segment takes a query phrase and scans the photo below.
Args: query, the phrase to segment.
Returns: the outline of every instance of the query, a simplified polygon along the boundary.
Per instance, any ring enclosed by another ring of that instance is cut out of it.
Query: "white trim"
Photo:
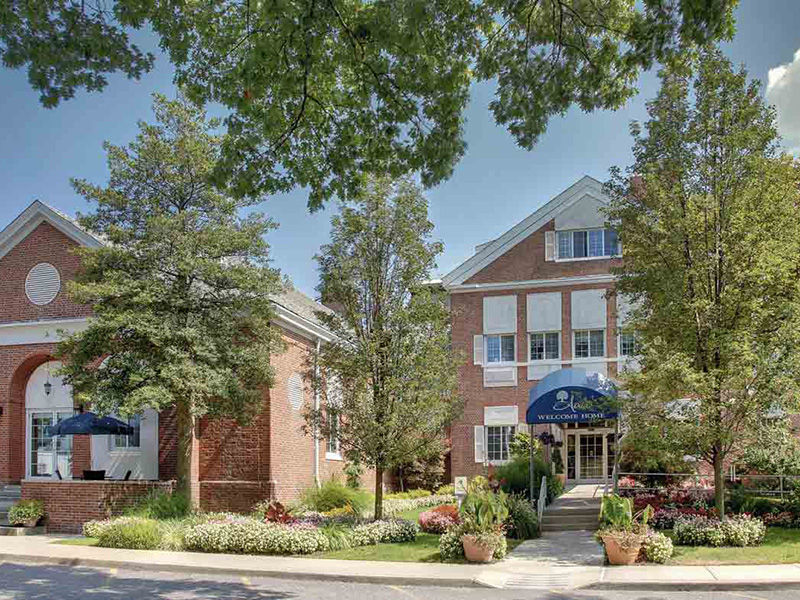
[[[275,323],[297,334],[312,340],[319,339],[329,342],[335,339],[335,336],[328,330],[274,302],[273,304]]]
[[[69,334],[84,330],[88,327],[88,318],[72,318],[66,319],[4,323],[0,324],[0,346],[6,346],[45,343],[54,343],[59,341],[58,330],[62,330]]]
[[[459,285],[483,269],[495,260],[538,230],[558,214],[587,195],[601,203],[605,204],[608,200],[602,189],[603,183],[589,176],[584,176],[574,184],[550,200],[540,208],[496,239],[490,242],[478,252],[455,268],[442,278],[443,283],[446,288]]]
[[[92,247],[101,247],[103,243],[101,239],[79,227],[76,223],[40,201],[36,200],[0,232],[0,259],[4,256],[23,240],[43,222],[48,223],[76,242],[83,246]]]
[[[561,263],[576,262],[585,261],[608,260],[616,259],[621,258],[618,254],[613,256],[598,256],[590,257],[564,258],[558,258],[553,262]]]
[[[343,459],[340,453],[334,453],[328,452],[326,451],[325,455],[325,459],[327,460],[342,461]]]
[[[446,289],[451,293],[468,293],[472,292],[496,290],[496,291],[535,288],[548,288],[574,285],[603,284],[614,283],[617,279],[615,275],[611,274],[594,275],[519,281],[488,283],[462,284],[450,286]]]

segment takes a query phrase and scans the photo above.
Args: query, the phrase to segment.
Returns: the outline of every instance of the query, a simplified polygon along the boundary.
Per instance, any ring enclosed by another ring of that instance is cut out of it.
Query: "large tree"
[[[791,157],[778,155],[774,110],[764,104],[758,81],[749,81],[745,69],[735,69],[718,48],[707,48],[681,65],[674,65],[661,71],[661,88],[656,98],[647,105],[650,118],[643,128],[633,123],[635,162],[625,172],[615,169],[610,187],[612,198],[608,213],[622,240],[624,262],[619,271],[618,290],[634,305],[630,326],[637,332],[641,346],[641,371],[623,378],[632,394],[622,408],[633,429],[659,429],[660,435],[650,435],[680,453],[699,457],[714,468],[717,510],[724,516],[724,468],[750,444],[767,445],[772,437],[766,432],[787,427],[787,414],[797,412],[800,375],[800,217],[800,172]]]
[[[382,516],[382,479],[386,470],[444,450],[446,427],[458,414],[462,405],[457,393],[457,358],[450,346],[449,314],[443,292],[426,284],[442,246],[431,239],[432,223],[428,220],[427,201],[413,181],[381,178],[368,180],[363,193],[349,206],[344,206],[332,222],[332,238],[317,257],[321,279],[319,290],[323,301],[337,307],[337,312],[319,314],[338,339],[323,346],[318,357],[319,371],[326,380],[326,410],[308,412],[308,420],[323,436],[337,434],[345,455],[375,469],[375,518]]]
[[[95,212],[79,217],[83,226],[105,238],[108,243],[96,249],[81,249],[82,269],[69,289],[72,298],[94,308],[88,328],[62,341],[57,349],[65,361],[64,372],[76,395],[96,412],[130,415],[149,407],[160,410],[176,407],[178,428],[178,484],[195,506],[198,500],[196,487],[189,486],[196,420],[201,416],[230,417],[245,421],[262,406],[264,388],[271,383],[270,352],[280,348],[280,340],[271,327],[271,295],[279,286],[279,276],[268,264],[268,246],[263,237],[274,225],[261,214],[239,217],[240,203],[208,183],[217,160],[223,140],[213,132],[217,123],[205,120],[204,113],[186,102],[155,96],[156,124],[140,123],[140,134],[127,148],[106,144],[110,177],[107,187],[80,180],[72,182],[77,192],[96,205]]]
[[[129,33],[147,28],[175,67],[175,79],[196,101],[219,103],[231,111],[227,124],[230,137],[217,172],[218,181],[228,181],[239,196],[284,191],[299,185],[310,189],[309,206],[315,209],[334,194],[343,200],[358,192],[361,172],[397,175],[419,171],[426,186],[447,179],[465,150],[463,118],[472,82],[491,81],[498,87],[490,108],[497,123],[506,127],[522,147],[530,148],[544,131],[549,118],[575,105],[586,111],[619,108],[635,93],[638,73],[696,44],[733,35],[732,0],[381,0],[293,0],[286,2],[251,0],[184,1],[150,0],[6,0],[0,4],[0,56],[5,66],[25,69],[44,106],[53,106],[82,88],[93,91],[106,87],[109,73],[120,72],[137,79],[154,66],[154,57],[132,43]]]

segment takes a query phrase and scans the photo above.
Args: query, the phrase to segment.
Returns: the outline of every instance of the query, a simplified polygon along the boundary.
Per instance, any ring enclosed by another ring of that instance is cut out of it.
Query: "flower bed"
[[[722,521],[718,519],[701,516],[681,516],[675,522],[673,530],[675,540],[679,545],[694,546],[709,546],[713,547],[726,546],[756,546],[761,544],[767,529],[761,520],[747,515],[738,515]]]
[[[419,516],[419,524],[422,531],[426,533],[443,534],[451,526],[459,523],[460,521],[457,507],[453,505],[443,505],[428,511],[422,512]]]

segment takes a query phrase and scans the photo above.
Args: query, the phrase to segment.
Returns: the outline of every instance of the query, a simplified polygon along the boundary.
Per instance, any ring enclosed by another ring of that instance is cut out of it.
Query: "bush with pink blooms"
[[[419,524],[422,531],[426,533],[441,534],[445,533],[448,528],[459,523],[460,521],[457,508],[452,505],[443,505],[431,510],[420,513],[419,518]]]

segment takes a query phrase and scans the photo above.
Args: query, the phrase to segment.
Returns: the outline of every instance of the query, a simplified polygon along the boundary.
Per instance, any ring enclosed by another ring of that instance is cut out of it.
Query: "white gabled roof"
[[[587,196],[591,197],[606,204],[607,198],[603,191],[603,184],[592,177],[585,175],[578,181],[549,201],[540,208],[499,237],[489,242],[479,245],[475,254],[441,278],[444,288],[461,285],[468,279],[483,269],[578,201]]]
[[[71,218],[36,199],[7,226],[0,233],[0,259],[9,252],[43,222],[46,222],[54,227],[79,244],[90,247],[97,247],[103,244],[102,239],[81,227]]]

